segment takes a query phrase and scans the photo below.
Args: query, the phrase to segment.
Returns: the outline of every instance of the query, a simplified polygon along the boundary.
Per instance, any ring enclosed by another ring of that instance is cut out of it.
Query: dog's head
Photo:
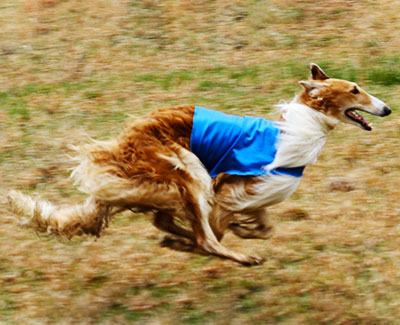
[[[311,67],[311,78],[307,81],[298,81],[305,88],[299,97],[300,102],[314,109],[343,122],[356,125],[369,132],[373,128],[362,115],[356,111],[362,111],[381,117],[389,115],[391,112],[390,108],[383,102],[377,98],[369,94],[355,83],[349,81],[331,78],[316,64],[312,62]]]

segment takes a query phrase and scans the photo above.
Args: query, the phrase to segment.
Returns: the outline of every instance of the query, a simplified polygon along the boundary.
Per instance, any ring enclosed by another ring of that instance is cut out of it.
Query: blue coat
[[[227,114],[195,106],[190,146],[191,150],[200,160],[213,178],[220,173],[226,173],[234,175],[250,175],[254,176],[267,174],[264,167],[274,161],[280,131],[276,123],[262,118],[251,117],[247,116],[243,117]],[[291,175],[297,177],[301,177],[304,167],[290,168],[284,168],[280,167],[269,172],[275,174],[279,173]]]

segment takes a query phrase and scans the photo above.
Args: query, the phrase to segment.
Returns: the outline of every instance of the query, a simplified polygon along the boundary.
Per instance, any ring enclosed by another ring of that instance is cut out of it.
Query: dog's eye
[[[359,92],[358,88],[356,87],[354,87],[351,91],[352,94],[358,94]]]

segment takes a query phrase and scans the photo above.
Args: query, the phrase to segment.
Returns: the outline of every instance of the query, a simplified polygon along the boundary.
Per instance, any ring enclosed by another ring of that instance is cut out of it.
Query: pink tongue
[[[366,120],[359,114],[355,111],[352,111],[348,113],[350,115],[355,119],[359,121],[362,125],[368,129],[372,129],[372,128]]]

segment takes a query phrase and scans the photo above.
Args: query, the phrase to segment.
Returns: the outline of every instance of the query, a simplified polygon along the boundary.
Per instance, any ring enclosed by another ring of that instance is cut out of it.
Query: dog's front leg
[[[193,218],[190,219],[197,243],[202,249],[211,254],[221,257],[233,260],[247,266],[263,264],[264,259],[258,256],[250,256],[235,252],[223,246],[216,237],[209,222],[210,215],[212,211],[212,207],[208,205],[206,200],[202,199],[201,194],[199,200],[188,208],[193,212]]]
[[[193,196],[186,202],[189,202],[185,209],[186,215],[191,224],[194,233],[195,241],[186,238],[191,236],[182,236],[187,233],[173,232],[177,229],[168,228],[169,232],[179,236],[180,237],[175,238],[168,235],[161,243],[162,246],[181,251],[191,252],[203,255],[207,255],[209,254],[232,260],[247,266],[263,264],[264,259],[258,256],[250,256],[235,252],[223,246],[219,241],[222,237],[223,232],[226,228],[227,225],[221,228],[221,224],[213,225],[213,229],[211,226],[209,220],[221,220],[225,219],[226,223],[231,219],[224,218],[219,218],[219,217],[212,208],[211,204],[201,195],[197,196],[198,200],[193,200]],[[209,218],[211,213],[214,218]]]
[[[180,192],[183,194],[182,203],[185,217],[191,224],[197,246],[192,247],[194,252],[199,249],[213,255],[233,260],[244,265],[256,265],[260,264],[264,261],[261,257],[255,256],[247,256],[243,254],[236,253],[222,246],[219,240],[222,236],[222,232],[216,236],[210,224],[210,219],[213,211],[213,207],[215,199],[214,192],[212,185],[212,180],[207,171],[197,157],[192,152],[175,145],[175,156],[173,157],[162,155],[160,157],[170,162],[173,167],[179,170],[187,175],[187,182],[181,185],[185,189]],[[177,230],[175,226],[170,226],[164,228],[169,228],[174,232]],[[184,232],[178,231],[180,236]],[[178,242],[172,240],[172,244]],[[230,223],[228,222],[224,229]],[[171,245],[172,249],[175,246]]]
[[[257,209],[259,210],[247,211],[240,215],[236,215],[233,221],[229,225],[229,229],[236,235],[244,239],[267,239],[271,237],[273,233],[273,228],[270,224],[268,218],[268,214],[266,209]]]
[[[194,243],[195,241],[195,237],[192,231],[190,231],[176,224],[173,215],[167,212],[162,211],[158,211],[154,216],[153,222],[154,226],[161,230],[172,234],[177,236],[182,237],[189,239]],[[169,245],[164,245],[167,246]]]

